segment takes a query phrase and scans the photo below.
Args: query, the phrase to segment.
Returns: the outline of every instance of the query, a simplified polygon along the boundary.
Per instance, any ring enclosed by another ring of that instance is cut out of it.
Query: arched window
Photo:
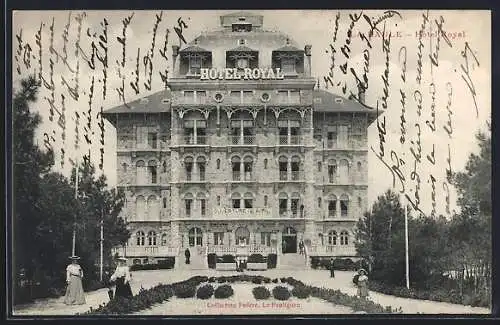
[[[298,211],[300,198],[300,194],[296,192],[293,192],[291,196],[291,209],[292,215],[294,218],[298,216]]]
[[[221,198],[218,194],[217,199],[217,205],[220,206],[221,202]]]
[[[151,246],[156,246],[157,244],[157,236],[155,232],[153,231],[149,231],[148,234],[147,239],[148,237],[148,245]]]
[[[332,159],[331,158],[328,162],[328,177],[329,183],[335,183],[337,178],[337,165],[336,160]]]
[[[186,181],[191,181],[192,175],[193,165],[194,161],[192,157],[186,157],[184,160],[185,173],[186,177]]]
[[[296,156],[293,156],[291,159],[291,179],[294,180],[299,180],[300,178],[300,157]]]
[[[217,159],[216,162],[216,169],[220,169],[220,159]]]
[[[232,157],[231,161],[232,167],[233,181],[240,181],[241,179],[241,162],[240,157],[236,156],[234,157]]]
[[[329,196],[328,201],[328,217],[332,218],[337,216],[337,197],[333,194]]]
[[[140,160],[136,162],[136,183],[139,184],[145,184],[147,179],[147,175],[146,171],[145,162],[142,160]]]
[[[138,231],[136,234],[136,245],[139,246],[144,246],[145,244],[145,235],[143,231]]]
[[[333,230],[328,233],[328,244],[331,245],[337,245],[337,232]]]
[[[143,196],[141,195],[140,195],[136,197],[136,216],[135,220],[140,221],[146,220],[145,219],[145,200]]]
[[[124,161],[124,163],[122,163],[122,166],[123,172],[127,172],[127,165]]]
[[[248,192],[244,194],[244,208],[253,208],[253,199],[254,197],[252,193]]]
[[[205,181],[206,164],[206,160],[205,157],[201,156],[197,157],[197,163],[199,179],[201,181]]]
[[[340,234],[340,245],[348,245],[348,241],[349,235],[347,231],[342,231]]]
[[[358,196],[357,201],[358,199],[358,206],[360,209],[361,211],[362,205],[362,201],[361,197]]]
[[[201,214],[201,216],[206,216],[207,203],[206,196],[205,194],[200,192],[200,193],[197,194],[197,199],[199,206],[199,210]]]
[[[358,161],[357,164],[358,173],[360,173],[362,170],[362,163]]]
[[[200,228],[196,227],[190,229],[188,234],[189,244],[190,247],[197,246],[202,246],[202,231]]]
[[[253,162],[253,158],[250,156],[248,156],[244,158],[244,180],[246,181],[250,181],[252,180]]]
[[[267,169],[268,167],[268,159],[264,159],[264,169]]]
[[[167,198],[164,197],[163,200],[163,208],[166,209],[167,207]]]
[[[321,172],[322,168],[322,163],[320,162],[318,162],[317,165],[318,172]]]
[[[288,209],[288,195],[285,193],[280,193],[279,196],[279,214],[282,215],[287,213]]]
[[[166,173],[167,171],[167,163],[165,160],[163,163],[163,172]]]
[[[232,208],[241,208],[241,195],[238,193],[233,193],[231,197],[232,203]]]
[[[156,196],[154,195],[150,195],[148,198],[147,202],[148,212],[148,220],[159,220],[160,211],[159,206],[159,201],[158,201]]]
[[[278,160],[279,164],[279,180],[287,180],[288,178],[288,161],[287,157],[283,156],[280,156]]]
[[[163,233],[161,236],[161,245],[163,246],[167,246],[168,242],[168,238],[166,233]]]
[[[193,195],[190,193],[186,193],[184,197],[185,207],[185,211],[186,217],[190,217],[192,213],[192,211]]]
[[[322,203],[322,199],[320,196],[318,199],[318,207],[321,208]]]
[[[349,163],[346,159],[342,159],[340,162],[340,166],[339,170],[340,178],[341,183],[344,184],[348,183],[349,179]]]
[[[157,182],[157,165],[156,161],[152,160],[151,159],[148,163],[148,175],[149,183],[152,184],[156,184]]]
[[[345,194],[343,194],[340,199],[340,204],[341,216],[343,217],[347,217],[349,212],[349,197]]]
[[[264,207],[267,207],[268,205],[268,196],[266,195],[264,195]]]

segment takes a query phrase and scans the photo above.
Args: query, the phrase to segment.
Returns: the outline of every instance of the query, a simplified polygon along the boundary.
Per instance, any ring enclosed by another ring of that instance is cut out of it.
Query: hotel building
[[[193,255],[232,254],[243,242],[251,253],[277,253],[279,265],[280,258],[298,253],[299,242],[303,240],[309,256],[355,256],[355,225],[367,207],[367,128],[376,118],[376,112],[356,102],[316,88],[317,79],[311,75],[311,45],[300,46],[283,33],[263,29],[263,16],[245,13],[220,16],[221,29],[200,35],[184,46],[172,46],[173,70],[169,79],[169,89],[106,111],[105,116],[117,130],[117,186],[125,190],[127,200],[122,215],[128,222],[132,235],[123,253],[134,263],[150,263],[168,256],[182,257],[187,246]]]

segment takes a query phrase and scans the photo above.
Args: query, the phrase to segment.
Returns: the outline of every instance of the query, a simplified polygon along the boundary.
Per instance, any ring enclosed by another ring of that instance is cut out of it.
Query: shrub
[[[224,299],[233,296],[234,292],[231,286],[229,285],[222,285],[218,287],[217,288],[214,293],[214,297],[218,299]]]
[[[236,261],[234,256],[229,254],[227,254],[222,256],[222,263],[235,263]]]
[[[269,298],[271,294],[269,290],[265,287],[263,286],[259,286],[257,287],[256,287],[252,290],[254,298],[258,300],[264,300]]]
[[[256,277],[252,279],[252,283],[257,284],[261,284],[263,279],[260,277]]]
[[[197,292],[196,293],[196,297],[199,299],[208,299],[213,295],[214,291],[213,285],[207,284],[198,288]]]
[[[218,277],[217,280],[218,283],[223,283],[228,282],[228,279],[226,277],[222,276],[220,277]]]
[[[289,288],[287,288],[283,286],[277,286],[273,289],[272,294],[273,292],[273,297],[278,300],[287,300],[289,299],[291,295],[288,289]]]
[[[265,263],[266,261],[265,257],[263,255],[259,254],[253,254],[249,256],[247,262],[250,263]]]
[[[208,280],[208,282],[212,283],[216,282],[216,278],[214,277],[210,277]]]
[[[311,261],[310,262],[311,268],[316,269],[318,268],[319,264],[319,258],[317,257],[311,257]]]
[[[336,270],[348,271],[352,271],[356,270],[355,263],[349,258],[342,259],[338,258],[337,257],[334,261],[334,266]]]
[[[212,253],[211,253],[207,255],[207,259],[208,267],[212,269],[216,268],[217,258],[216,254]]]
[[[277,254],[268,254],[267,259],[267,268],[269,269],[276,268],[277,262]]]
[[[305,299],[309,297],[311,293],[311,291],[309,287],[304,285],[298,285],[293,288],[291,294],[292,292],[292,295],[300,299]]]
[[[272,280],[272,283],[278,283],[279,280],[276,278]]]
[[[359,274],[355,274],[352,281],[356,286],[358,283]]]
[[[174,288],[175,296],[179,298],[190,298],[195,296],[196,292],[196,287],[192,285],[188,284],[179,284],[174,286]]]
[[[130,267],[130,271],[149,270],[150,270],[170,269],[174,268],[175,262],[175,257],[167,257],[166,259],[158,260],[158,263],[144,264],[135,264],[131,266]]]
[[[271,279],[267,277],[264,277],[263,280],[264,283],[270,283],[271,281]]]

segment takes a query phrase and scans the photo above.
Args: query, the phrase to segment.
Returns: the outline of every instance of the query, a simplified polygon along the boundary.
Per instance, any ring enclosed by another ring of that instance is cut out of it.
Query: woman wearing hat
[[[111,276],[110,281],[114,281],[116,286],[115,291],[114,297],[123,297],[127,298],[133,296],[130,285],[131,274],[128,266],[127,265],[127,259],[122,257],[118,258],[118,265],[113,275]]]
[[[64,303],[68,305],[78,305],[85,304],[85,299],[82,282],[83,275],[83,271],[81,267],[78,263],[79,257],[75,256],[71,256],[70,258],[72,262],[67,266],[66,271],[66,279],[67,285],[66,294],[64,299]]]
[[[369,296],[368,289],[368,280],[367,273],[365,269],[362,268],[358,270],[359,277],[357,282],[358,288],[358,294],[361,298],[365,299]]]

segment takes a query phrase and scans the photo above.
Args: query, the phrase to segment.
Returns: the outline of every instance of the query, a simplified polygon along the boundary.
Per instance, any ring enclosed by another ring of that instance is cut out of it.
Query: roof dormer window
[[[232,31],[235,32],[248,32],[252,31],[252,26],[251,24],[241,21],[238,23],[232,24]]]

